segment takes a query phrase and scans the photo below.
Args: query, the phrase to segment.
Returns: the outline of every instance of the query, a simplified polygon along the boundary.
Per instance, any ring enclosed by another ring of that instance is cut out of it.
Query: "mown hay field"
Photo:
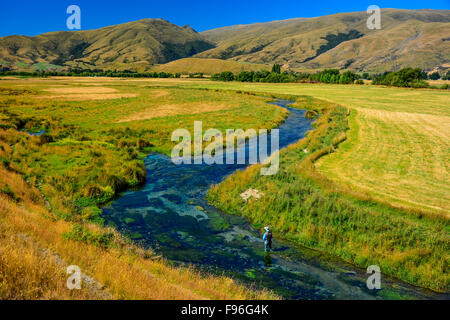
[[[258,84],[195,82],[191,86],[259,92],[275,94],[308,95],[351,108],[354,114],[351,119],[349,137],[336,153],[322,159],[318,165],[320,170],[336,181],[352,188],[371,195],[378,200],[402,207],[421,210],[432,213],[449,216],[450,212],[450,138],[450,90],[436,90],[393,88],[363,85],[289,84]]]

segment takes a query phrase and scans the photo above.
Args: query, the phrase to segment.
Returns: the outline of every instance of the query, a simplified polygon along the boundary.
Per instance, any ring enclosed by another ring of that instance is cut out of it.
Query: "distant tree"
[[[429,87],[428,83],[423,80],[427,78],[427,74],[419,68],[405,68],[396,72],[388,73],[384,73],[383,75],[379,75],[374,78],[373,83],[375,85],[382,85],[404,87]]]
[[[437,72],[435,72],[431,74],[427,77],[431,80],[436,80],[440,79],[440,74]]]
[[[280,74],[275,72],[271,72],[264,80],[266,80],[263,82],[276,83],[282,82],[282,78]]]
[[[332,76],[331,74],[330,83],[336,83],[339,81],[336,79],[339,79],[339,77],[335,77],[337,76],[333,74]]]
[[[441,79],[446,80],[450,80],[450,71],[448,71],[444,77]]]
[[[274,73],[281,74],[281,65],[278,64],[274,64],[272,68],[272,72]]]
[[[215,74],[211,77],[212,80],[221,81],[234,81],[235,79],[235,77],[233,73],[229,71],[226,71],[221,73]]]
[[[252,82],[254,78],[254,72],[250,71],[242,71],[236,76],[236,80],[238,81],[245,82]]]

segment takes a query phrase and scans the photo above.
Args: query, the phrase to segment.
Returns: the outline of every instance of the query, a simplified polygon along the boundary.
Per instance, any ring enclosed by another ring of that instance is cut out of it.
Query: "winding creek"
[[[117,228],[138,242],[153,249],[175,264],[191,264],[209,272],[225,274],[256,287],[272,289],[285,299],[366,299],[410,297],[419,298],[439,298],[443,296],[410,286],[399,281],[382,276],[382,290],[368,290],[366,286],[367,274],[356,267],[318,252],[275,238],[273,244],[274,252],[270,255],[265,255],[261,238],[261,230],[256,230],[242,217],[224,214],[206,202],[205,195],[211,185],[218,183],[238,169],[242,169],[246,165],[174,165],[169,157],[159,154],[151,154],[146,158],[147,180],[143,188],[126,192],[118,199],[103,209],[103,215],[108,224]],[[286,107],[290,101],[278,100],[275,104],[289,109],[290,114],[284,123],[279,127],[280,149],[303,138],[311,128],[311,121],[304,117],[306,111]]]

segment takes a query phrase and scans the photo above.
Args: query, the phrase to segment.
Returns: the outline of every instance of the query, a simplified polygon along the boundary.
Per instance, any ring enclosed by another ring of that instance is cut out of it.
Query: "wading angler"
[[[187,129],[178,129],[173,132],[171,137],[171,141],[179,143],[172,150],[171,157],[173,163],[178,165],[183,164],[228,164],[226,165],[236,164],[240,165],[261,163],[265,165],[261,170],[261,175],[273,175],[277,173],[279,168],[279,129],[272,129],[268,135],[268,129],[260,129],[258,133],[255,129],[249,129],[245,131],[241,129],[226,129],[226,147],[224,153],[224,138],[221,131],[217,129],[207,129],[203,135],[203,127],[201,121],[194,121],[194,138]],[[203,147],[203,142],[208,142],[207,146]],[[267,143],[270,138],[270,145]]]

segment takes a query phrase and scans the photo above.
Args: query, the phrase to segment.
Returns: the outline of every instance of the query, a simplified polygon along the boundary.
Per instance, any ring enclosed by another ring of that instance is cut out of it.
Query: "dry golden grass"
[[[203,73],[209,75],[226,71],[230,71],[234,73],[238,73],[242,71],[253,71],[270,70],[271,66],[263,64],[256,64],[226,60],[201,58],[185,58],[170,62],[166,64],[154,66],[150,70],[158,72],[179,73],[187,74],[194,73]]]
[[[440,86],[446,84],[450,84],[450,80],[445,80],[439,79],[441,80],[428,80],[427,82],[431,85]]]
[[[112,99],[129,98],[136,97],[138,94],[128,93],[120,93],[117,89],[97,86],[93,86],[71,87],[54,87],[43,90],[54,94],[41,96],[38,98],[47,99],[67,100],[70,101],[74,100],[77,101],[104,100]]]
[[[72,101],[82,101],[103,100],[110,100],[124,98],[132,98],[138,96],[135,94],[128,94],[125,93],[121,94],[94,94],[72,95],[56,95],[42,96],[38,98],[45,99]]]
[[[145,120],[154,118],[171,116],[189,114],[196,114],[215,111],[224,110],[233,108],[232,106],[224,104],[214,104],[175,104],[159,105],[149,109],[131,114],[124,118],[119,120],[118,123]]]
[[[237,284],[231,278],[203,275],[192,269],[171,267],[165,261],[152,257],[152,253],[123,241],[118,233],[114,233],[120,246],[107,249],[84,243],[65,239],[62,235],[71,229],[72,223],[54,219],[53,214],[46,209],[42,200],[35,189],[29,186],[18,174],[0,167],[1,181],[6,181],[14,193],[22,192],[19,204],[5,196],[0,196],[0,299],[98,299],[108,297],[110,293],[114,299],[272,299],[277,297],[267,292],[256,292]],[[84,273],[100,282],[104,286],[100,291],[84,287],[81,291],[71,291],[66,288],[67,276],[65,272],[66,265],[78,265]],[[92,225],[87,227],[93,232],[106,232],[103,228]],[[56,263],[53,256],[57,256],[64,264]],[[46,255],[41,252],[51,252]]]
[[[0,299],[99,299],[102,297],[86,288],[79,290],[68,290],[66,286],[67,275],[61,265],[56,262],[54,257],[48,254],[33,241],[23,234],[11,234],[0,225]]]

